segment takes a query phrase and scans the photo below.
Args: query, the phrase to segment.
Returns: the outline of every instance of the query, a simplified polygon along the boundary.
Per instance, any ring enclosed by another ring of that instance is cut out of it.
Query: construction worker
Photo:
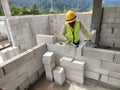
[[[88,40],[92,39],[91,38],[91,36],[84,27],[80,21],[81,20],[77,20],[76,17],[76,13],[75,15],[74,11],[68,11],[66,14],[66,21],[67,21],[63,26],[61,34],[62,34],[62,38],[66,41],[68,41],[72,44],[76,45],[78,47],[80,43],[80,38],[79,31],[81,31],[87,39]]]

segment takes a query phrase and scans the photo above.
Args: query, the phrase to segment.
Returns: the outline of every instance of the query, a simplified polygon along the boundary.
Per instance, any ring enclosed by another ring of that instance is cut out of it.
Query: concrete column
[[[101,17],[102,15],[102,1],[104,0],[94,0],[93,5],[93,11],[92,18],[91,29],[93,30],[97,30],[96,41],[97,46],[98,45],[100,33]]]
[[[1,2],[5,16],[7,17],[11,16],[10,8],[8,2],[8,0],[1,0]]]

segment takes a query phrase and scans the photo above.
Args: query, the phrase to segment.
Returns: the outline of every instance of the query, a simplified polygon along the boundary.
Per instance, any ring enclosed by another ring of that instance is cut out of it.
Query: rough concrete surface
[[[29,89],[30,90],[120,90],[120,89],[109,87],[111,86],[106,86],[104,83],[103,85],[90,80],[91,79],[86,80],[85,85],[83,85],[71,82],[67,81],[68,82],[64,82],[66,83],[62,86],[57,85],[53,82],[50,82],[45,79],[45,77],[44,77],[40,79],[34,86]]]

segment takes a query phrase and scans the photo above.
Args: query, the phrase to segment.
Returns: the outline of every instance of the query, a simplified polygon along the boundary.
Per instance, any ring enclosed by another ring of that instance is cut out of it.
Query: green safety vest
[[[81,22],[79,20],[76,20],[75,25],[74,25],[74,28],[71,27],[68,23],[64,25],[66,26],[67,29],[67,33],[65,34],[65,36],[67,39],[68,40],[73,43],[74,42],[74,43],[77,43],[80,40],[80,36],[79,36],[79,29],[80,29],[80,26],[79,26],[80,24],[79,23]],[[73,29],[73,30],[72,29]]]

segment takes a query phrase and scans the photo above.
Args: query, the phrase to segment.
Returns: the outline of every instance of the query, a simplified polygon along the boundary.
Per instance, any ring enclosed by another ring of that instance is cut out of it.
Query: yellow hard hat
[[[75,21],[76,19],[76,13],[75,15],[74,11],[68,11],[66,14],[66,21],[69,23],[71,23]]]

